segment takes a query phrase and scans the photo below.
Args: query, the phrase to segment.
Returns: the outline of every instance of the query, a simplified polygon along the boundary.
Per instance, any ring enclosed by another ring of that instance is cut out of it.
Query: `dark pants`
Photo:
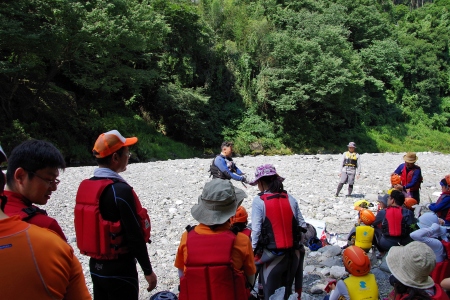
[[[93,286],[93,298],[96,300],[121,300],[125,299],[130,300],[138,300],[139,294],[139,285],[138,276],[136,268],[136,262],[134,258],[129,256],[125,256],[115,260],[99,260],[91,258],[89,262],[90,269]]]
[[[410,191],[411,198],[415,198],[413,199],[417,200],[418,205],[420,202],[420,190],[416,190],[418,191]]]

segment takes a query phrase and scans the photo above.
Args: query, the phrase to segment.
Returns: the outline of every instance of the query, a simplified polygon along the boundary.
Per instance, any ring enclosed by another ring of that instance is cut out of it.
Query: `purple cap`
[[[257,182],[261,177],[268,176],[277,175],[280,180],[284,182],[284,178],[279,176],[276,171],[275,167],[271,164],[266,164],[257,167],[255,173],[255,177],[249,184],[253,186],[257,184]]]

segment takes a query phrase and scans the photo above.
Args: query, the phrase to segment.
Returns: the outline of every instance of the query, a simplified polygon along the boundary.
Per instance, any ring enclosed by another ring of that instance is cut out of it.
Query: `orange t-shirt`
[[[1,295],[2,299],[28,300],[33,299],[52,299],[79,300],[92,299],[87,288],[82,268],[72,248],[55,233],[49,230],[21,221],[18,215],[0,220],[0,261]]]
[[[256,269],[252,247],[248,236],[242,233],[238,233],[235,240],[231,254],[233,267],[237,270],[243,271],[246,276],[250,276],[256,273]],[[186,244],[188,231],[183,233],[180,244],[178,248],[174,265],[179,269],[185,271],[185,263],[187,260],[187,249]],[[230,229],[230,224],[228,222],[213,231],[207,226],[203,224],[198,224],[193,230],[200,235],[217,234]]]

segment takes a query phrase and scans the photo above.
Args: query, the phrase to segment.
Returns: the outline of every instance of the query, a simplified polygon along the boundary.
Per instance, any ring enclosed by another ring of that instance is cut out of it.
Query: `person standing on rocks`
[[[53,231],[21,221],[19,216],[8,217],[4,212],[4,208],[9,199],[4,195],[5,175],[0,168],[0,245],[1,253],[0,257],[1,299],[25,300],[32,299],[50,299],[85,300],[92,299],[87,288],[82,268],[72,248]],[[6,161],[6,155],[0,146],[0,164]]]
[[[229,180],[214,179],[206,183],[196,205],[191,208],[191,214],[200,225],[186,227],[187,231],[183,233],[177,252],[174,265],[178,270],[180,281],[179,300],[216,299],[224,299],[247,300],[250,295],[250,288],[254,283],[256,269],[250,239],[243,233],[230,231],[230,220],[235,214],[237,208],[246,196],[244,191],[233,186]],[[210,275],[205,276],[206,272]]]
[[[6,177],[7,179],[6,189],[4,193],[8,200],[4,210],[7,215],[12,216],[17,215],[23,220],[27,222],[53,231],[66,241],[66,238],[60,226],[56,220],[47,215],[46,211],[35,205],[45,205],[50,198],[52,192],[56,191],[57,187],[60,182],[58,178],[60,170],[64,170],[66,166],[65,161],[59,150],[55,146],[48,142],[40,140],[28,140],[14,148],[9,158]]]
[[[351,142],[347,145],[348,150],[343,154],[339,168],[339,175],[340,179],[335,196],[338,197],[340,192],[344,185],[348,183],[348,191],[347,196],[351,196],[353,189],[355,178],[359,179],[361,168],[360,155],[355,152],[356,146],[355,142]]]
[[[420,202],[420,190],[421,184],[423,180],[421,170],[421,168],[414,163],[418,160],[418,158],[415,152],[407,152],[403,157],[405,162],[399,165],[393,174],[398,174],[401,178],[401,184],[394,185],[394,188],[404,192],[408,198],[408,194],[412,198],[416,199],[419,204]]]
[[[242,171],[237,167],[232,158],[233,147],[233,143],[227,141],[222,143],[221,148],[221,153],[215,157],[211,164],[210,169],[211,176],[214,178],[227,179],[232,179],[246,183],[247,181],[246,177]]]
[[[82,181],[77,191],[75,210],[75,229],[78,247],[81,253],[90,257],[89,265],[93,286],[94,300],[104,300],[138,299],[139,293],[139,283],[136,265],[136,260],[141,267],[148,285],[147,290],[151,291],[156,287],[157,277],[152,268],[146,244],[150,242],[150,220],[146,209],[142,207],[138,197],[131,186],[118,174],[126,170],[130,153],[129,146],[133,145],[139,140],[135,137],[125,138],[116,129],[100,135],[96,141],[93,150],[93,154],[96,158],[99,167],[94,170],[94,177]]]
[[[295,278],[295,290],[301,298],[303,274],[303,265],[305,249],[300,243],[300,231],[306,231],[307,226],[300,211],[297,200],[285,191],[283,185],[284,178],[278,175],[274,166],[269,163],[256,168],[255,177],[249,184],[253,186],[257,185],[260,192],[254,199],[252,203],[252,246],[257,254],[256,261],[260,266],[259,279],[263,289],[264,299],[268,299],[280,287],[285,286],[285,298],[291,294],[292,286]]]

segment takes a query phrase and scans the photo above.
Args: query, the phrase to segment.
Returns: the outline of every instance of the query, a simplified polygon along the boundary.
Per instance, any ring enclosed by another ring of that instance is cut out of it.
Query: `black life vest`
[[[266,215],[262,225],[260,240],[260,243],[266,248],[270,250],[275,250],[288,249],[298,245],[299,244],[298,227],[298,223],[293,213],[287,193],[284,190],[282,193],[272,194],[260,194],[260,198],[264,201]]]
[[[237,170],[236,171],[236,166],[234,162],[231,157],[227,157],[221,154],[219,154],[213,159],[211,164],[210,167],[210,173],[213,178],[227,179],[231,179],[231,176],[227,173],[222,172],[215,164],[215,159],[219,156],[220,156],[226,160],[227,164],[228,167],[231,173],[235,173]]]

